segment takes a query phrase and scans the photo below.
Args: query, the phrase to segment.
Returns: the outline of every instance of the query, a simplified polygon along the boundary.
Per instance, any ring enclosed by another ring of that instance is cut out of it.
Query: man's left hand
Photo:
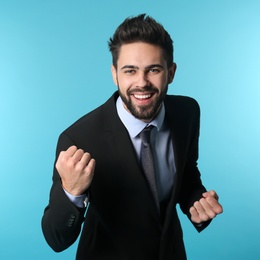
[[[215,191],[211,190],[202,194],[203,198],[202,198],[198,201],[196,201],[190,209],[191,219],[193,222],[198,224],[209,220],[214,218],[219,214],[223,213],[223,209],[221,205],[218,201],[219,197]]]

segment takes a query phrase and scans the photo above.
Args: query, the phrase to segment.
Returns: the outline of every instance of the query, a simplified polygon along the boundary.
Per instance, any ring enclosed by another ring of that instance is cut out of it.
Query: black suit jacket
[[[181,226],[176,211],[176,204],[179,203],[183,212],[189,216],[189,209],[196,200],[200,199],[205,189],[201,183],[200,174],[197,168],[199,127],[199,119],[200,115],[198,103],[191,98],[179,96],[167,96],[165,100],[166,119],[171,131],[177,171],[175,176],[172,194],[166,209],[164,221],[160,220],[146,180],[139,165],[128,133],[117,114],[115,103],[118,96],[117,91],[106,103],[83,117],[76,122],[61,134],[57,146],[57,158],[61,151],[66,150],[69,146],[74,145],[90,153],[96,161],[96,167],[93,181],[88,191],[90,202],[85,218],[84,215],[85,209],[78,208],[70,202],[62,189],[59,175],[54,167],[53,183],[50,194],[49,204],[46,208],[42,220],[42,227],[44,235],[49,245],[56,251],[62,251],[74,243],[80,233],[82,224],[84,222],[77,253],[77,259],[105,260],[151,260],[186,259],[186,255],[183,242]],[[200,232],[209,223],[204,223],[201,227],[196,227]]]

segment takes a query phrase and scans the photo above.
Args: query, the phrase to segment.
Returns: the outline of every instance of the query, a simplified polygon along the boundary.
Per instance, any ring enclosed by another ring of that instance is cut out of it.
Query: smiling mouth
[[[136,99],[143,100],[151,98],[153,94],[151,93],[149,94],[133,94],[133,95]]]

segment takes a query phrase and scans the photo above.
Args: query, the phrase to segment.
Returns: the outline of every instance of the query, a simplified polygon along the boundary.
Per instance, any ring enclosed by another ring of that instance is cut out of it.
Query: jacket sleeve
[[[187,143],[187,148],[185,164],[183,171],[182,183],[180,190],[180,206],[182,210],[188,217],[191,221],[191,216],[188,210],[193,206],[194,202],[200,200],[202,197],[202,195],[206,190],[202,183],[201,179],[201,175],[199,170],[197,166],[198,154],[199,133],[200,125],[200,111],[199,106],[195,100],[190,108],[189,106],[189,110],[192,111],[192,115],[189,121],[189,135]],[[206,228],[211,221],[206,221],[199,225],[192,222],[192,223],[197,230],[199,232]]]
[[[53,178],[53,182],[50,193],[49,203],[44,212],[42,219],[42,229],[44,236],[46,240],[49,245],[54,251],[59,252],[64,250],[74,243],[77,238],[79,234],[81,229],[81,225],[84,219],[85,208],[77,208],[68,198],[63,189],[61,184],[60,177],[55,167],[54,166]],[[60,137],[58,143],[56,153],[56,161],[58,156],[61,151],[65,151],[69,147],[75,143],[64,133]]]

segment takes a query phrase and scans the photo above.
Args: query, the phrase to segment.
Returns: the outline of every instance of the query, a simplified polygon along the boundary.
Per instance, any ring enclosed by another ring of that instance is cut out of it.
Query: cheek
[[[161,77],[156,79],[152,82],[154,86],[158,88],[163,89],[168,85],[168,78],[165,76]]]
[[[118,81],[118,85],[121,87],[119,88],[126,89],[130,88],[133,84],[132,80],[128,78],[124,77],[121,77],[121,79],[119,76]]]

